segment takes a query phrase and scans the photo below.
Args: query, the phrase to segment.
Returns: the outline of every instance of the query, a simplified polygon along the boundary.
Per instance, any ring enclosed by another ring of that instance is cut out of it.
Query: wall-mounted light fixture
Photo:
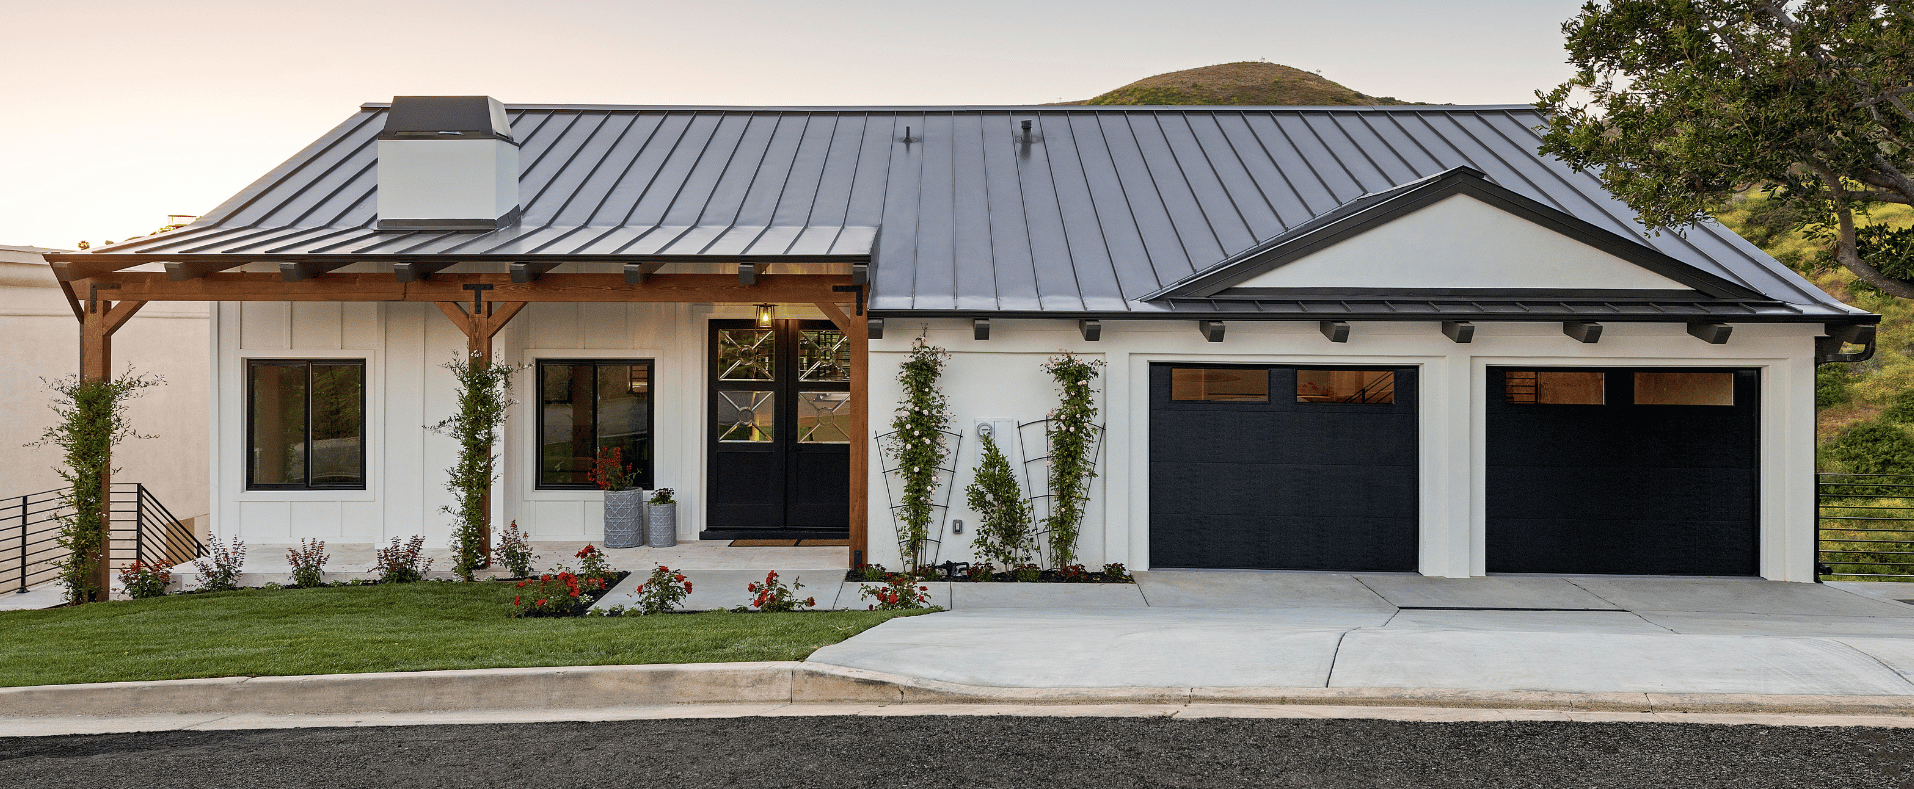
[[[756,322],[759,327],[767,328],[771,326],[774,318],[775,306],[771,304],[760,304],[756,306]]]

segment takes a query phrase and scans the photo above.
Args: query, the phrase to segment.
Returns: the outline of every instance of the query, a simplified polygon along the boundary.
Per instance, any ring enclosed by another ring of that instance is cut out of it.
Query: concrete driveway
[[[1461,690],[1806,695],[1914,696],[1914,604],[1914,587],[1895,584],[1802,584],[1743,579],[1503,576],[1467,579],[1303,573],[1160,571],[1139,574],[1136,586],[949,584],[950,612],[896,620],[815,653],[808,661],[971,685],[1010,687],[1197,687],[1440,688]]]

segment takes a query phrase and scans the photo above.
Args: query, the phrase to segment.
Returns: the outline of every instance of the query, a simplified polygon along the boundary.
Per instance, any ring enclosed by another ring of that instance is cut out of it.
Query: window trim
[[[248,357],[243,359],[244,367],[241,382],[245,400],[242,472],[245,492],[322,491],[367,490],[371,474],[369,461],[370,429],[372,422],[369,411],[370,367],[365,357],[314,357],[308,358]],[[256,401],[254,395],[254,370],[261,365],[283,365],[303,364],[307,372],[305,457],[306,481],[301,483],[258,483],[254,481],[255,466],[252,455],[256,445]],[[311,479],[313,441],[311,437],[312,408],[311,401],[312,368],[314,364],[358,367],[360,371],[359,415],[360,419],[358,464],[360,472],[360,482],[356,484],[312,484]]]
[[[645,408],[645,421],[652,445],[643,470],[645,479],[654,486],[657,482],[656,469],[659,448],[656,415],[659,387],[658,366],[655,358],[631,357],[597,357],[554,356],[533,358],[533,397],[529,398],[532,437],[531,446],[532,453],[531,476],[534,491],[592,491],[598,489],[596,485],[588,483],[546,483],[543,479],[544,416],[543,411],[543,372],[547,364],[592,365],[595,385],[598,367],[609,365],[642,365],[646,368],[650,389]],[[592,407],[592,423],[595,436],[598,428],[598,405],[594,396]]]

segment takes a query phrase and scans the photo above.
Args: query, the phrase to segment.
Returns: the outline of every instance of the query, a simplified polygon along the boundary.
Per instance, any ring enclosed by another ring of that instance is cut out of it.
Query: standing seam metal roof
[[[965,107],[751,108],[512,105],[507,108],[520,149],[522,216],[518,224],[490,232],[376,231],[376,141],[386,106],[368,105],[321,139],[188,228],[100,250],[105,254],[400,257],[555,256],[873,256],[871,309],[901,312],[1176,314],[1215,307],[1139,301],[1144,296],[1352,201],[1463,165],[1480,171],[1502,186],[1811,314],[1858,315],[1718,224],[1644,238],[1628,207],[1605,192],[1595,177],[1536,154],[1543,117],[1530,106],[1292,107]],[[1028,142],[1018,128],[1024,119],[1034,123]]]

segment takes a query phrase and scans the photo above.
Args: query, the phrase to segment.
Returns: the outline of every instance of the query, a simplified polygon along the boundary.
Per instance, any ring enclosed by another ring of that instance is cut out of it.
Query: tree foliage
[[[1032,510],[1011,465],[990,434],[981,433],[982,459],[966,492],[968,505],[979,516],[972,539],[976,557],[979,561],[1010,568],[1031,562],[1035,552]]]
[[[1546,93],[1538,92],[1538,107],[1550,115],[1542,149],[1581,170],[1592,170],[1654,230],[1698,223],[1739,191],[1753,185],[1771,185],[1783,202],[1823,228],[1829,256],[1874,287],[1903,298],[1914,298],[1914,232],[1866,226],[1869,208],[1914,202],[1914,0],[1615,0],[1588,4],[1562,28],[1576,77]]]

